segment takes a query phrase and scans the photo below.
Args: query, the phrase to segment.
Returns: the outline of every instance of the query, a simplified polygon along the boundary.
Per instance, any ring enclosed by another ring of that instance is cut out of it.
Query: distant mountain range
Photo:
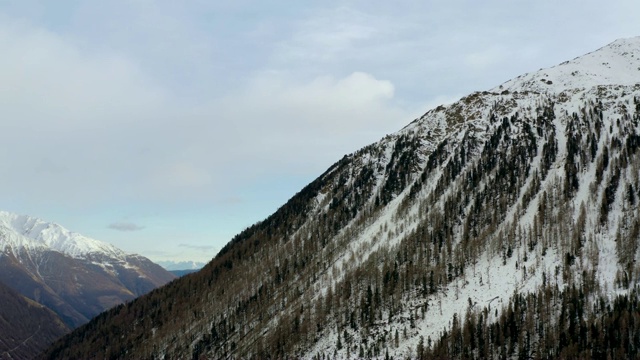
[[[201,262],[191,261],[157,261],[156,263],[164,268],[169,271],[180,270],[198,270],[205,266],[205,263]]]
[[[57,318],[63,329],[72,329],[85,323],[98,314],[114,306],[133,299],[176,278],[177,277],[143,256],[127,254],[114,246],[70,231],[59,225],[28,216],[0,211],[0,283],[30,301],[12,300],[12,306],[18,307],[22,304],[29,304],[28,308],[22,309],[25,314],[33,313],[34,319],[30,322],[26,320],[20,325],[39,324],[38,318],[43,312]],[[9,324],[4,330],[9,331],[19,324]],[[0,338],[5,338],[9,333],[0,333]],[[11,336],[16,336],[21,333],[12,332]],[[4,303],[0,302],[0,307],[5,307]]]
[[[620,39],[598,50],[550,68],[522,75],[497,87],[465,96],[455,103],[434,108],[392,135],[342,158],[266,219],[238,234],[199,272],[179,279],[126,305],[114,308],[53,344],[45,356],[54,359],[78,358],[305,359],[617,359],[640,358],[640,98],[640,38]]]

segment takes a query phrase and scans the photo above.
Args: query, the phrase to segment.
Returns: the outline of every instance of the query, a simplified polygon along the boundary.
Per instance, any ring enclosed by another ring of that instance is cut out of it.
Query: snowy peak
[[[123,251],[110,244],[87,237],[69,230],[56,223],[49,223],[37,218],[24,215],[19,215],[4,211],[0,211],[0,231],[5,234],[0,240],[0,244],[3,248],[10,247],[17,249],[23,248],[32,249],[43,247],[60,252],[75,258],[83,258],[90,254],[103,254],[112,258],[119,258],[123,259],[126,255]]]
[[[519,76],[502,84],[496,88],[492,89],[493,92],[512,91],[530,91],[544,93],[558,93],[570,89],[589,89],[596,86],[609,85],[631,85],[640,83],[640,36],[626,39],[619,39],[597,50],[569,61],[564,62],[556,66]]]

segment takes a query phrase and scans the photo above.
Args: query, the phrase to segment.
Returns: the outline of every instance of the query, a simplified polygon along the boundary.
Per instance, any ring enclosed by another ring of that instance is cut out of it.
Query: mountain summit
[[[431,110],[398,132],[341,159],[270,216],[235,236],[202,271],[182,278],[131,303],[109,311],[56,343],[47,353],[47,358],[315,358],[633,358],[639,356],[640,323],[638,316],[640,213],[640,101],[639,38],[617,41],[594,52],[554,67],[516,78],[492,90],[473,93],[452,104]]]
[[[529,91],[556,94],[569,89],[588,89],[596,86],[613,85],[634,85],[640,83],[640,36],[626,39],[619,39],[595,51],[569,61],[564,62],[556,66],[519,76],[491,90],[493,92],[499,92],[504,90],[513,91]]]

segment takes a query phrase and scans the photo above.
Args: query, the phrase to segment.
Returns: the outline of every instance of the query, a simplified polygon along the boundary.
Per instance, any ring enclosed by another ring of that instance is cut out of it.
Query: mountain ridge
[[[142,358],[164,357],[315,358],[411,357],[460,358],[489,353],[496,357],[576,358],[598,353],[617,358],[635,354],[618,343],[602,341],[598,320],[607,316],[607,306],[629,301],[640,281],[638,246],[640,223],[638,212],[640,153],[640,69],[629,74],[630,84],[590,83],[601,78],[614,80],[601,56],[617,56],[615,51],[632,46],[635,62],[640,37],[615,42],[565,64],[561,71],[545,69],[515,79],[492,91],[475,92],[454,103],[434,108],[396,133],[342,158],[288,201],[273,214],[234,237],[202,271],[184,277],[125,306],[114,308],[55,344],[44,357],[92,356],[87,341],[97,343],[118,333],[126,339],[95,355],[119,358],[134,354]],[[594,325],[583,331],[602,347],[595,350],[567,335],[579,319]],[[584,78],[564,74],[573,66],[590,66]],[[569,311],[581,300],[583,312],[567,318]],[[131,329],[125,321],[133,316],[142,325]],[[640,330],[628,327],[631,337],[640,334]],[[530,312],[522,312],[521,304],[529,304]],[[187,308],[172,306],[177,301]]]
[[[45,247],[65,254],[77,258],[82,258],[92,253],[102,253],[114,258],[124,258],[126,255],[123,251],[110,244],[96,240],[68,230],[60,225],[55,223],[46,222],[40,219],[26,215],[20,215],[4,211],[0,211],[0,227],[7,229],[22,236],[18,237],[6,238],[3,243],[4,247],[10,246],[13,248],[32,248]]]
[[[494,92],[509,91],[534,91],[542,93],[558,93],[571,89],[587,89],[595,86],[612,85],[632,85],[640,82],[640,37],[632,37],[619,39],[594,51],[559,64],[555,66],[519,76],[500,85],[490,90]]]

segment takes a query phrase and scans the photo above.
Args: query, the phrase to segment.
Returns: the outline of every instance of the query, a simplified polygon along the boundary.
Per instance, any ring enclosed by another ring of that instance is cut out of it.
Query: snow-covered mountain
[[[34,251],[53,250],[78,259],[83,259],[93,254],[99,254],[103,256],[124,261],[127,255],[121,250],[110,244],[90,238],[68,230],[60,225],[25,215],[20,215],[0,210],[0,230],[4,235],[1,245],[5,250],[17,251],[21,249]]]
[[[0,211],[0,281],[27,297],[46,306],[52,310],[70,327],[76,327],[86,322],[94,316],[107,309],[143,294],[174,279],[173,275],[144,257],[127,254],[113,245],[72,232],[55,223],[49,223],[37,218]]]
[[[638,286],[640,278],[640,37],[617,41],[591,53],[559,65],[518,77],[490,90],[473,93],[452,104],[434,108],[399,131],[340,160],[270,216],[239,234],[200,272],[174,282],[122,308],[111,310],[97,323],[77,330],[49,350],[50,358],[85,357],[88,343],[106,349],[101,339],[123,336],[98,357],[286,358],[323,359],[328,358],[633,358],[639,356]],[[134,317],[146,326],[128,327],[125,320]]]
[[[190,270],[199,270],[207,264],[201,262],[191,261],[158,261],[157,263],[164,268],[169,271]]]

